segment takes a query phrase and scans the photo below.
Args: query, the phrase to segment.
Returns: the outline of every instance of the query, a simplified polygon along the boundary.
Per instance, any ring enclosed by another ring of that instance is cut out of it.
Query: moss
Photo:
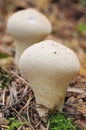
[[[72,123],[72,119],[70,118],[65,118],[65,116],[61,114],[57,114],[59,115],[55,115],[51,116],[50,120],[50,124],[49,129],[52,130],[76,130],[76,125],[75,127]]]

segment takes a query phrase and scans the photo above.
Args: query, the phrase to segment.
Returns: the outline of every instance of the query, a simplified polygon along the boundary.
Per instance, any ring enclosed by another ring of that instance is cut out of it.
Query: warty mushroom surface
[[[65,46],[52,40],[46,40],[41,42],[40,42],[31,46],[32,47],[27,48],[21,56],[19,63],[19,67],[22,74],[24,78],[28,80],[35,94],[37,104],[40,104],[46,107],[47,108],[51,109],[51,110],[55,108],[60,111],[62,108],[64,101],[67,89],[69,85],[69,84],[74,77],[78,73],[80,65],[79,61],[75,53],[71,50]],[[43,108],[38,108],[38,111],[41,116],[46,114],[47,113],[47,109]]]

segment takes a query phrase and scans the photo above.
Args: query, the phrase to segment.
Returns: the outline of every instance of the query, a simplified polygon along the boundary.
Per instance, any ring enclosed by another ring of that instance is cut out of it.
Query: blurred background
[[[74,50],[77,55],[78,56],[81,63],[81,67],[80,72],[81,74],[86,76],[86,0],[0,0],[0,62],[1,60],[0,64],[3,64],[3,59],[8,65],[9,66],[13,61],[13,59],[12,59],[14,56],[15,50],[13,42],[14,42],[13,38],[7,34],[6,29],[7,19],[15,12],[24,9],[32,7],[37,9],[48,17],[52,25],[53,29],[52,33],[46,38],[56,40],[61,43],[64,44],[73,50]]]

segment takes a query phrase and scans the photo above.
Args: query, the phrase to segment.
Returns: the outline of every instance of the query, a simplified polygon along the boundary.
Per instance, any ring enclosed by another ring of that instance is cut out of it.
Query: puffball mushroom
[[[64,100],[68,86],[69,86],[69,84],[73,78],[77,73],[79,70],[80,64],[78,59],[75,53],[71,50],[65,46],[52,40],[46,40],[41,42],[40,42],[31,46],[32,47],[27,48],[21,56],[19,63],[19,67],[22,74],[29,82],[34,92],[36,98],[37,104],[40,104],[52,110],[52,109],[56,108],[57,110],[61,110],[64,102]],[[38,111],[41,116],[44,115],[47,111],[47,109],[42,108],[38,108]]]
[[[49,21],[46,16],[45,16],[41,13],[36,10],[37,9],[30,8],[28,9],[24,9],[26,10],[19,11],[15,13],[8,19],[7,28],[7,32],[14,37],[15,41],[16,54],[15,57],[15,62],[18,64],[20,56],[25,49],[31,45],[42,40],[44,40],[45,37],[52,31],[52,27],[50,22]]]

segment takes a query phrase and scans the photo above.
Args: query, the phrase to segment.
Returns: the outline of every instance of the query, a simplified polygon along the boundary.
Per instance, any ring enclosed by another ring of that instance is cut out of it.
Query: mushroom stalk
[[[47,108],[51,109],[51,110],[55,108],[60,111],[62,108],[64,101],[67,89],[71,81],[77,73],[79,70],[80,64],[78,59],[74,52],[65,46],[61,44],[51,40],[45,40],[45,41],[35,44],[25,50],[24,52],[21,56],[19,63],[20,70],[22,74],[29,82],[35,94],[36,99],[37,103],[42,105],[46,107],[44,108],[38,108],[38,111],[40,115],[41,116],[46,115],[44,114],[48,112],[48,109],[45,108]]]
[[[21,41],[17,40],[15,42],[15,51],[16,49],[15,56],[15,63],[17,64],[21,55],[26,48],[28,48],[28,43],[24,41],[25,42],[20,42],[22,41],[20,40]],[[23,43],[23,46],[20,46],[20,44],[22,44]]]
[[[24,51],[24,50],[33,44],[34,44],[34,41],[30,40],[31,39],[27,40],[22,40],[16,39],[14,43],[15,45],[15,51],[16,49],[15,56],[15,63],[18,64],[19,60],[19,59],[21,55]]]

